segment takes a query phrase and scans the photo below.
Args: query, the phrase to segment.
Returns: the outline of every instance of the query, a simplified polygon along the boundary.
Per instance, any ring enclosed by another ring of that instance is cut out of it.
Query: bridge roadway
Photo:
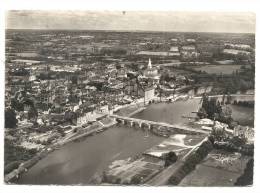
[[[165,127],[174,129],[178,129],[190,132],[201,133],[205,134],[209,134],[209,131],[207,131],[197,128],[196,129],[181,125],[174,125],[167,123],[162,122],[158,122],[147,120],[140,119],[129,117],[121,116],[113,114],[108,116],[116,119],[117,120],[122,120],[131,122],[138,123],[140,127],[144,124],[148,125],[148,127],[153,126]]]
[[[227,95],[226,93],[225,98],[227,98],[229,96],[234,99],[240,99],[242,101],[246,100],[247,101],[254,101],[255,97],[255,95],[253,94],[233,94]],[[209,98],[218,98],[222,99],[223,97],[223,95],[208,95]],[[193,98],[202,98],[202,96],[196,96]]]
[[[232,97],[247,97],[253,100],[254,100],[254,94],[230,94],[229,96]],[[209,97],[223,97],[223,95],[209,95]],[[226,93],[225,97],[227,97],[228,96]]]

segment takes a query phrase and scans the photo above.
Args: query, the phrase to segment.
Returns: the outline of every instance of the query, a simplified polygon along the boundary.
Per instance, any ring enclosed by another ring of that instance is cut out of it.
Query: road
[[[174,125],[166,123],[161,122],[157,122],[148,120],[139,119],[130,117],[126,117],[113,114],[108,116],[112,117],[125,120],[131,121],[139,123],[145,123],[153,125],[163,126],[164,127],[173,128],[173,129],[175,128],[184,130],[193,132],[198,133],[208,134],[211,132],[200,129],[195,129],[181,125]]]
[[[155,176],[151,179],[146,182],[145,185],[152,186],[156,186],[167,185],[168,181],[168,180],[175,172],[185,161],[188,156],[194,151],[195,151],[198,146],[199,146],[204,142],[208,140],[208,138],[207,137],[202,140],[202,141],[197,144],[183,157],[175,163],[170,166],[162,171],[162,172]]]
[[[183,163],[183,161],[182,160],[178,160],[177,162],[165,169],[154,177],[146,182],[144,185],[151,186],[158,186],[167,185],[168,181],[168,180],[171,176]]]

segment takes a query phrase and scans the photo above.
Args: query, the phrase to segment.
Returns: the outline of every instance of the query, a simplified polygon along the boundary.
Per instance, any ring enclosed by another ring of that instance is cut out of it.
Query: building
[[[152,85],[151,87],[147,87],[143,90],[140,89],[139,92],[140,90],[140,95],[144,97],[144,102],[147,103],[148,103],[154,99],[155,95],[155,89]]]
[[[187,39],[185,40],[189,43],[195,43],[197,41],[194,39]]]
[[[179,58],[180,54],[178,46],[171,46],[169,52],[171,55],[178,56]]]
[[[155,93],[155,89],[152,87],[148,87],[150,88],[146,88],[145,91],[144,95],[145,99],[145,101],[149,101],[154,99]]]
[[[242,50],[230,49],[224,49],[223,52],[224,54],[233,55],[240,55],[247,56],[251,54],[251,52],[246,51]]]
[[[181,58],[185,60],[197,59],[198,58],[200,54],[196,51],[196,47],[193,45],[185,45],[187,46],[182,46],[181,49]]]
[[[154,68],[151,63],[151,59],[149,57],[149,60],[147,68],[144,72],[144,77],[154,80],[157,82],[159,81],[160,77],[159,72],[158,74],[158,70],[155,66]]]
[[[165,51],[140,51],[136,53],[136,55],[151,56],[163,57],[161,56],[165,57],[169,57],[178,56],[178,53],[171,52]]]
[[[133,96],[138,96],[138,92],[139,90],[138,85],[135,79],[131,79],[133,80],[128,81],[126,87],[125,85],[125,90],[126,94]]]

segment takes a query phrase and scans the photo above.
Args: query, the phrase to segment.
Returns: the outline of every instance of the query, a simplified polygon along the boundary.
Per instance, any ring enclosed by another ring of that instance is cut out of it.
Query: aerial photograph
[[[5,50],[4,133],[4,184],[9,185],[55,185],[142,186],[237,187],[253,185],[254,158],[255,64],[255,14],[250,12],[197,12],[151,11],[25,10],[8,10],[5,15]]]

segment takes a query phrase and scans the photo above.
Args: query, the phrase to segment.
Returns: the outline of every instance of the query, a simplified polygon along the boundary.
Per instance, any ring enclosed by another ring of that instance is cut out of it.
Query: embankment
[[[246,186],[253,185],[253,172],[254,164],[254,160],[253,158],[249,160],[243,174],[239,177],[235,183],[235,186]]]
[[[168,181],[168,185],[178,185],[182,180],[187,175],[195,169],[197,164],[199,164],[208,154],[213,148],[213,146],[209,139],[207,139],[190,154],[189,154],[181,165],[172,175],[169,179]]]
[[[71,138],[57,142],[47,147],[40,152],[36,154],[33,158],[20,164],[18,168],[12,171],[4,176],[4,182],[7,183],[11,183],[15,181],[19,176],[20,175],[25,172],[29,169],[39,161],[45,157],[50,153],[58,149],[66,144],[76,140],[80,139],[84,137],[90,136],[94,134],[98,133],[116,124],[116,122],[112,121],[112,122],[103,126],[101,126],[95,129],[88,132],[85,132],[81,134]]]

